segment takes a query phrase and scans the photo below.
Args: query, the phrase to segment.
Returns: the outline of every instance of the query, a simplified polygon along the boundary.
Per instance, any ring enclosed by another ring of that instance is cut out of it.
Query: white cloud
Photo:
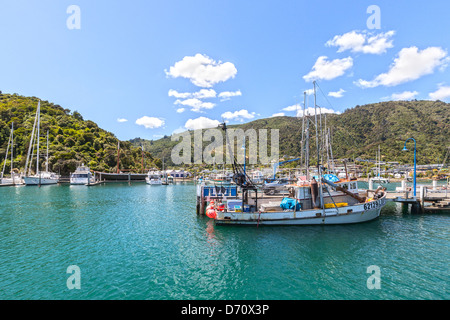
[[[152,129],[162,127],[165,123],[166,122],[162,119],[154,117],[152,117],[144,116],[136,120],[136,124],[144,126],[147,129]]]
[[[204,117],[198,117],[200,118],[193,119],[189,119],[185,124],[185,128],[191,130],[204,129],[217,127],[220,123],[218,120],[214,120]]]
[[[398,93],[394,93],[391,95],[391,99],[396,101],[401,100],[409,100],[414,99],[417,94],[418,96],[418,92],[416,91],[403,91],[405,92]]]
[[[339,98],[343,97],[343,93],[347,92],[346,91],[342,89],[338,90],[340,91],[333,92],[329,92],[328,95],[329,96],[337,98]]]
[[[450,86],[444,86],[440,85],[438,90],[429,94],[430,99],[435,100],[444,100],[450,97]]]
[[[240,120],[241,122],[245,120],[243,119],[253,119],[255,116],[255,112],[250,113],[246,110],[245,109],[241,109],[241,110],[233,112],[228,111],[224,113],[220,116],[223,116],[221,117],[227,120]]]
[[[215,98],[216,96],[216,91],[212,89],[201,89],[200,91],[193,93],[193,97],[196,98],[200,99],[209,98]]]
[[[198,112],[203,112],[200,110],[205,109],[213,109],[216,104],[209,102],[204,102],[196,98],[189,98],[191,99],[181,100],[176,100],[175,103],[177,105],[181,105],[188,106],[192,107],[191,111]]]
[[[167,96],[172,97],[184,99],[192,96],[192,93],[187,92],[185,93],[179,93],[178,91],[171,89],[170,89]]]
[[[129,121],[128,120],[124,118],[119,118],[118,117],[117,122],[121,123]]]
[[[307,75],[303,76],[303,79],[308,82],[316,80],[331,80],[335,78],[344,75],[345,71],[353,66],[353,59],[350,57],[328,61],[326,56],[320,56],[317,60],[312,69]]]
[[[212,89],[202,89],[198,91],[193,93],[187,92],[182,93],[175,91],[177,90],[170,89],[168,93],[169,97],[173,96],[173,97],[181,99],[192,98],[196,98],[200,99],[207,98],[215,98],[216,96],[216,91]]]
[[[352,31],[341,35],[336,35],[333,39],[326,42],[326,46],[332,46],[339,47],[338,52],[342,52],[347,50],[351,50],[353,52],[358,52],[374,54],[380,54],[385,53],[388,48],[392,48],[393,46],[391,38],[395,33],[395,31],[390,31],[374,35],[371,33],[359,33],[356,31]]]
[[[284,111],[289,111],[287,112],[296,111],[298,109],[299,109],[303,108],[298,104],[294,104],[296,105],[289,106],[285,108],[281,109]]]
[[[228,91],[222,92],[217,96],[222,99],[220,100],[222,101],[230,100],[231,97],[239,96],[243,95],[242,94],[240,90],[236,90],[238,91],[232,92]]]
[[[185,110],[185,108],[179,108],[175,111],[178,113],[183,113]]]
[[[333,114],[333,113],[337,114],[341,114],[341,112],[332,110],[333,109],[329,109],[322,107],[317,107],[317,114],[318,116],[321,112],[323,114],[328,113]],[[316,110],[315,109],[314,107],[310,107],[305,109],[305,115],[309,116],[310,115],[315,115]],[[298,118],[299,117],[303,116],[303,109],[301,108],[299,108],[297,114]]]
[[[229,62],[217,62],[205,55],[201,54],[197,54],[194,56],[185,56],[182,60],[177,62],[166,71],[166,75],[176,78],[180,77],[189,79],[196,86],[209,88],[218,83],[223,82],[235,77],[237,70],[233,63]]]
[[[360,79],[356,84],[364,88],[372,88],[380,85],[387,86],[393,86],[420,78],[422,76],[433,73],[438,66],[445,67],[445,65],[448,61],[447,52],[439,47],[430,47],[419,51],[417,47],[413,46],[414,47],[404,48],[399,52],[398,56],[394,61],[387,73],[383,73],[375,77],[372,81],[368,81]]]
[[[282,113],[276,113],[271,116],[272,117],[276,117],[285,116],[285,114],[281,112]]]

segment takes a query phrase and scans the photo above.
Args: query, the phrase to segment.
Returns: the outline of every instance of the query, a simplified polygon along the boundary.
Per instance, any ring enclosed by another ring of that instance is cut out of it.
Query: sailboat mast
[[[38,111],[40,103],[40,101],[39,100],[34,122],[30,139],[30,142],[27,155],[24,172],[25,176],[28,176],[27,169],[28,171],[28,164],[30,160],[30,163],[33,156],[34,149],[33,147],[34,145],[34,137],[37,120],[38,115]],[[33,148],[33,152],[32,153],[32,148]],[[30,166],[31,168],[31,163]]]
[[[39,153],[40,147],[39,149],[40,125],[40,100],[39,102],[37,112],[38,121],[37,122],[37,153],[36,170],[36,175],[39,175]]]
[[[48,155],[49,145],[49,132],[47,129],[47,146],[46,161],[46,172],[50,171],[48,169],[48,159],[49,159]]]
[[[8,156],[9,149],[11,141],[11,136],[12,132],[11,131],[9,138],[7,147],[6,151],[5,158],[2,171],[1,174],[1,179],[3,179],[4,172],[6,167],[6,163]]]
[[[117,164],[117,173],[119,173],[119,167],[120,151],[120,141],[118,141],[118,149]]]
[[[12,121],[11,138],[11,177],[14,185],[15,183],[15,181],[13,173],[13,153],[14,147],[13,149],[14,141],[14,124]]]

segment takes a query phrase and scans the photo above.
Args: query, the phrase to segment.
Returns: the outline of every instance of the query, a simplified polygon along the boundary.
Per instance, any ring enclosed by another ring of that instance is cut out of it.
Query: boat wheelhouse
[[[85,167],[83,163],[81,166],[77,167],[76,171],[71,174],[70,177],[70,184],[73,185],[85,185],[93,183],[95,183],[95,179],[90,171],[89,167],[86,166]]]

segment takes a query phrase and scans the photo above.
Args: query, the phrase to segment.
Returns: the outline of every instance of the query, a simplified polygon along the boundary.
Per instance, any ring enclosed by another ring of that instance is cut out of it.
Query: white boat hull
[[[58,182],[58,178],[50,178],[28,177],[24,177],[24,183],[27,185],[46,185],[57,184]]]
[[[318,209],[294,211],[264,212],[256,212],[252,213],[240,212],[218,212],[217,217],[214,222],[219,225],[322,225],[345,224],[350,224],[366,222],[373,220],[379,217],[382,208],[386,202],[385,197],[374,201],[345,207],[325,209]]]
[[[92,177],[90,180],[90,182],[88,178],[71,178],[70,180],[70,184],[73,185],[87,185],[88,183],[92,183],[91,184],[95,183],[95,181]]]
[[[162,180],[152,180],[146,179],[146,183],[150,185],[162,185]]]

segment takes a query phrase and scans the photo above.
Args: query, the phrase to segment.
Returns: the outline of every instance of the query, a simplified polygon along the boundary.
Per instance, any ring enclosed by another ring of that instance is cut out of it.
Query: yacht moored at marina
[[[54,173],[49,171],[48,166],[48,158],[49,160],[48,151],[49,147],[48,134],[47,130],[47,143],[46,166],[46,171],[40,171],[40,165],[39,161],[40,155],[40,142],[39,144],[40,136],[40,100],[38,104],[30,141],[25,167],[25,174],[26,174],[23,178],[25,185],[44,185],[57,184],[59,180],[60,176]],[[35,174],[31,176],[31,167],[34,149],[34,142],[36,142],[36,163]],[[34,133],[36,128],[36,134]],[[28,167],[28,163],[31,165]]]
[[[150,185],[162,185],[163,182],[161,178],[160,174],[149,171],[149,172],[145,180],[146,180],[146,183]]]
[[[90,171],[89,167],[86,166],[85,167],[83,163],[81,166],[77,167],[76,171],[70,174],[70,184],[73,185],[85,185],[93,183],[95,183],[95,179]]]

